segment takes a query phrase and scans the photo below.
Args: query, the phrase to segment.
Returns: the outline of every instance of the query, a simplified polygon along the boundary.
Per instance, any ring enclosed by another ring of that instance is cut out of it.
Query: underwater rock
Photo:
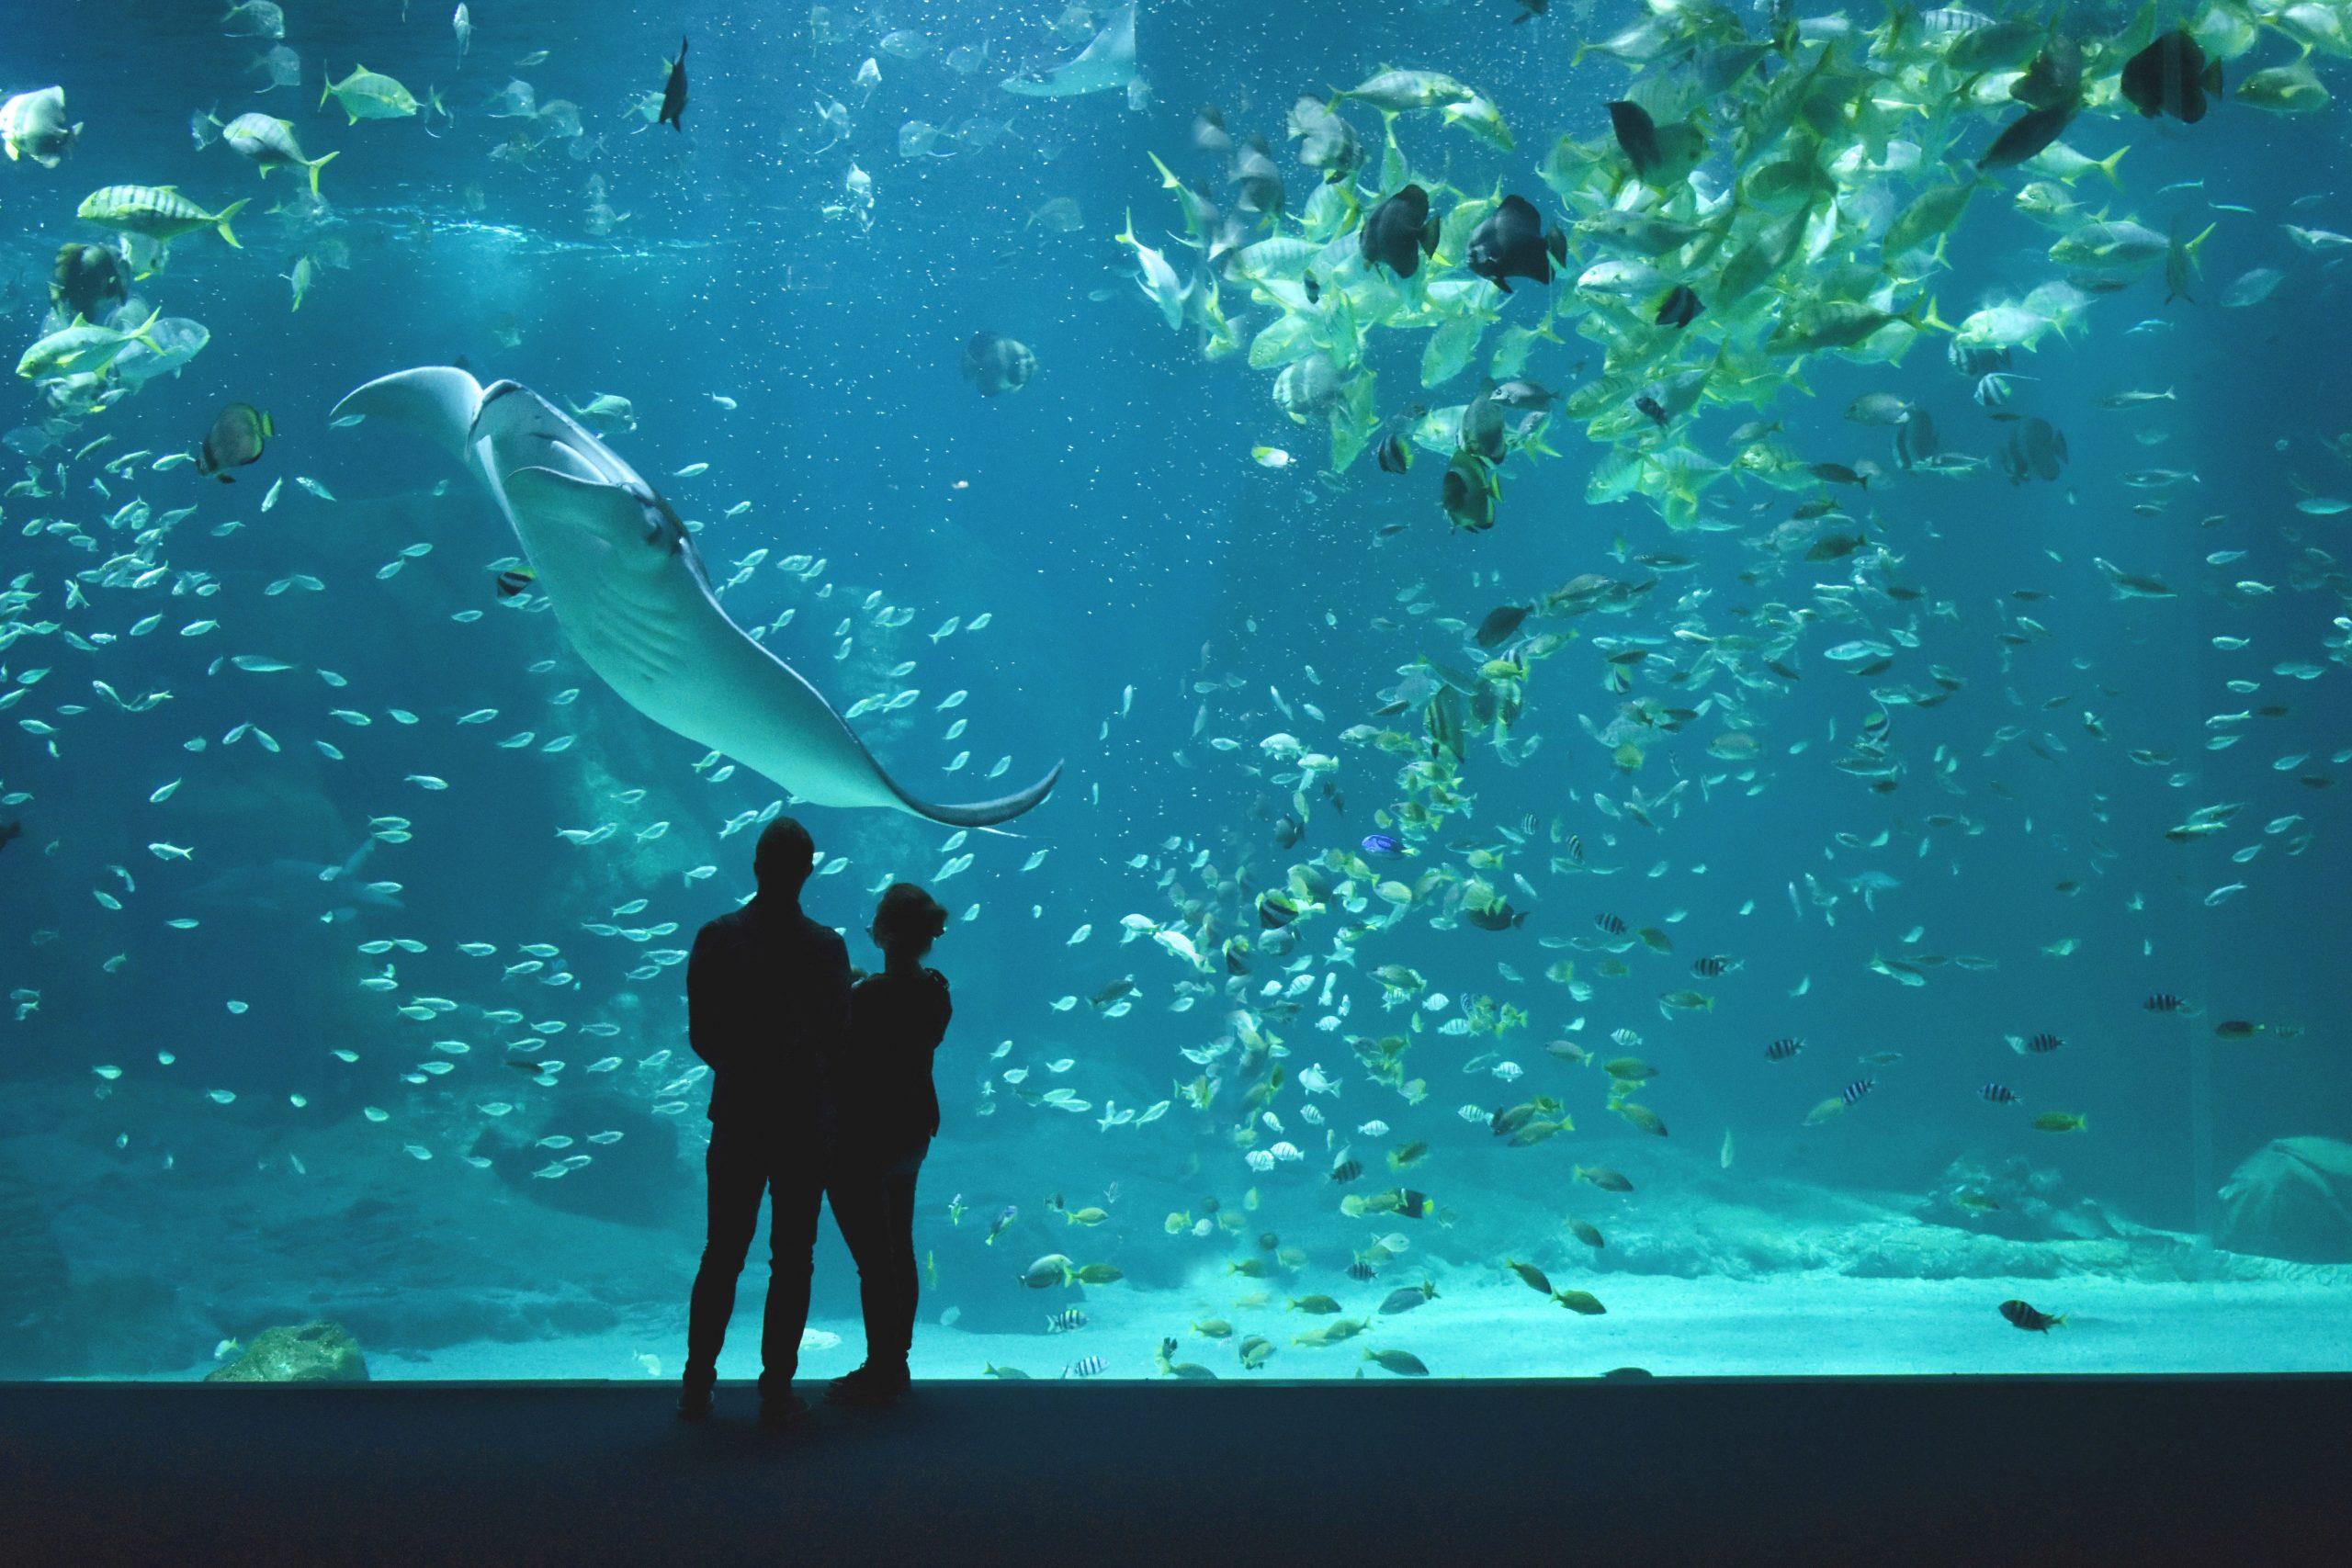
[[[294,1326],[271,1327],[258,1334],[237,1359],[206,1375],[206,1382],[357,1382],[368,1381],[365,1360],[357,1341],[338,1324],[314,1322]]]
[[[2102,1206],[2086,1197],[2065,1204],[2057,1196],[2062,1179],[2055,1171],[2037,1169],[2023,1156],[2012,1156],[1990,1167],[1968,1156],[1952,1160],[1915,1212],[1921,1222],[2023,1240],[2086,1239],[2117,1235],[2121,1229]]]
[[[2220,1239],[2235,1249],[2302,1261],[2333,1262],[2352,1260],[2352,1143],[2319,1136],[2292,1136],[2275,1140],[2241,1163],[2218,1192],[2224,1207]]]

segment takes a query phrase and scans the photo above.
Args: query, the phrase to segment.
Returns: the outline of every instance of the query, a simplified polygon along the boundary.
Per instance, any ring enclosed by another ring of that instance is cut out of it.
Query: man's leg
[[[797,1371],[799,1348],[808,1314],[815,1240],[824,1185],[822,1170],[802,1151],[777,1160],[771,1174],[771,1273],[763,1320],[761,1392],[763,1402],[786,1397]]]
[[[683,1380],[688,1389],[707,1391],[716,1380],[716,1363],[735,1303],[737,1280],[756,1229],[760,1199],[768,1179],[764,1163],[747,1155],[722,1129],[715,1129],[707,1157],[707,1241],[691,1294],[687,1359]]]

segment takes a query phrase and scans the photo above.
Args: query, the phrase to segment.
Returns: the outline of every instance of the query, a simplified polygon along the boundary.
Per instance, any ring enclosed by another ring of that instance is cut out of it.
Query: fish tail
[[[1941,331],[1956,335],[1958,330],[1939,316],[1935,299],[1931,296],[1917,323],[1924,328]]]
[[[128,334],[130,340],[141,343],[160,355],[165,352],[161,344],[152,337],[152,329],[161,315],[161,308],[157,307],[153,310],[149,318]]]
[[[320,194],[320,171],[328,163],[339,156],[339,150],[307,162],[311,189],[315,197]]]
[[[2118,149],[2106,159],[2094,161],[2093,165],[2101,171],[2112,185],[2120,190],[2121,186],[2117,166],[2129,150],[2131,144],[2127,143]]]
[[[248,198],[241,198],[222,209],[213,220],[218,231],[223,241],[233,248],[243,249],[231,226],[231,220],[248,202]]]
[[[334,91],[331,71],[322,59],[321,64],[322,79],[322,89],[318,107],[322,109]]]

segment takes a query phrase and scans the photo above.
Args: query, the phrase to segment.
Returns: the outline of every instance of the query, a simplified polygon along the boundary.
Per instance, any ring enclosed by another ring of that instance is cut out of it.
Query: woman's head
[[[947,919],[946,911],[923,889],[912,884],[896,883],[888,887],[880,897],[870,930],[874,942],[887,953],[921,958],[944,932]]]

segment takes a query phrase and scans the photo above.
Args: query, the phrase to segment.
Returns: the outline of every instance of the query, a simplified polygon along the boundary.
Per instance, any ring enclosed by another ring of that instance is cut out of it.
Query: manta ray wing
[[[484,390],[469,373],[453,367],[428,367],[395,373],[368,382],[345,396],[332,412],[334,419],[353,414],[389,420],[422,434],[461,460],[467,458],[467,441],[481,410]]]
[[[1018,75],[1003,79],[1003,89],[1023,96],[1069,96],[1125,88],[1136,77],[1136,4],[1129,0],[1079,55],[1038,77]]]

